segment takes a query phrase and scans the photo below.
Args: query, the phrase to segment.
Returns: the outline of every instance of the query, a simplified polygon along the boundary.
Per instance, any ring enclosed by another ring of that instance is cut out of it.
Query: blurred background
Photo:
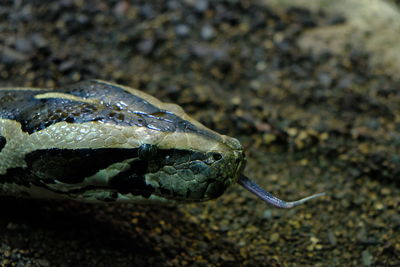
[[[0,199],[0,265],[5,266],[326,266],[400,266],[400,32],[400,2],[379,0],[314,0],[249,0],[87,1],[80,0],[40,1],[7,0],[0,3],[0,86],[56,87],[91,78],[107,80],[140,89],[164,101],[179,104],[193,117],[212,129],[239,139],[245,148],[248,161],[245,173],[267,190],[286,200],[293,200],[324,190],[328,195],[291,210],[279,210],[265,204],[239,186],[233,186],[220,198],[211,202],[170,207],[138,205],[91,205],[79,203]]]

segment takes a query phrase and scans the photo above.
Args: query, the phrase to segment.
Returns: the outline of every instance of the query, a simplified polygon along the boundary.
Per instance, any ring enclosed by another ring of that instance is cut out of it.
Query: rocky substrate
[[[238,138],[245,147],[248,160],[246,174],[268,190],[284,199],[292,200],[324,190],[328,195],[291,210],[279,210],[266,205],[238,186],[231,187],[221,198],[210,202],[170,207],[138,205],[91,205],[79,203],[20,200],[1,198],[0,205],[0,264],[4,266],[307,266],[400,266],[400,105],[400,79],[384,61],[379,61],[376,52],[354,38],[369,38],[356,32],[326,39],[323,28],[336,33],[354,21],[351,14],[303,5],[272,5],[272,1],[227,0],[223,1],[194,0],[176,1],[97,1],[63,0],[59,1],[5,1],[0,7],[0,86],[35,86],[52,87],[92,78],[107,80],[138,88],[163,100],[179,104],[191,115],[212,129]],[[377,28],[367,33],[375,40],[387,38]]]

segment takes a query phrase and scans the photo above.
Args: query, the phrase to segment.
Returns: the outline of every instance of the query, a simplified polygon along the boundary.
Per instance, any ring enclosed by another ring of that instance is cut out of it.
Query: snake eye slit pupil
[[[143,160],[149,160],[153,158],[157,153],[157,148],[155,145],[147,144],[142,144],[138,149],[138,157]]]

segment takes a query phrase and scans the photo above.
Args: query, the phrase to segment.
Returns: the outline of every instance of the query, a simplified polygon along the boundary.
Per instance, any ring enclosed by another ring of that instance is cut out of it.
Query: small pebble
[[[362,262],[364,266],[371,266],[373,263],[373,257],[368,250],[364,250],[363,252],[362,250]]]
[[[189,34],[190,28],[185,24],[180,24],[178,25],[177,25],[175,30],[177,35],[180,36],[185,36]]]
[[[202,12],[206,11],[208,9],[209,5],[209,4],[208,0],[196,0],[194,6],[197,11]]]
[[[153,50],[155,44],[154,39],[150,38],[149,39],[145,39],[138,43],[137,46],[138,50],[143,54],[146,55],[150,54]]]
[[[270,237],[270,241],[273,243],[275,243],[279,241],[280,237],[279,233],[272,233]]]
[[[204,25],[201,30],[201,38],[205,40],[210,40],[215,37],[215,32],[214,28],[210,25]]]
[[[263,218],[269,220],[273,219],[273,215],[271,210],[267,209],[268,210],[265,210],[263,214]]]

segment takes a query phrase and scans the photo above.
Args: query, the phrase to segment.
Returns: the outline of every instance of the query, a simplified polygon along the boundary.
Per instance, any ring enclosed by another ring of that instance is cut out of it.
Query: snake
[[[243,174],[246,160],[243,148],[238,140],[211,130],[185,113],[181,107],[175,104],[162,102],[156,98],[136,89],[100,80],[89,80],[54,88],[12,87],[0,88],[0,195],[27,198],[52,199],[66,199],[84,202],[103,203],[118,202],[141,203],[174,203],[197,202],[214,199],[222,195],[231,184],[240,185],[264,201],[280,208],[289,208],[300,205],[309,200],[323,195],[324,193],[315,194],[292,202],[283,201],[265,190]]]

